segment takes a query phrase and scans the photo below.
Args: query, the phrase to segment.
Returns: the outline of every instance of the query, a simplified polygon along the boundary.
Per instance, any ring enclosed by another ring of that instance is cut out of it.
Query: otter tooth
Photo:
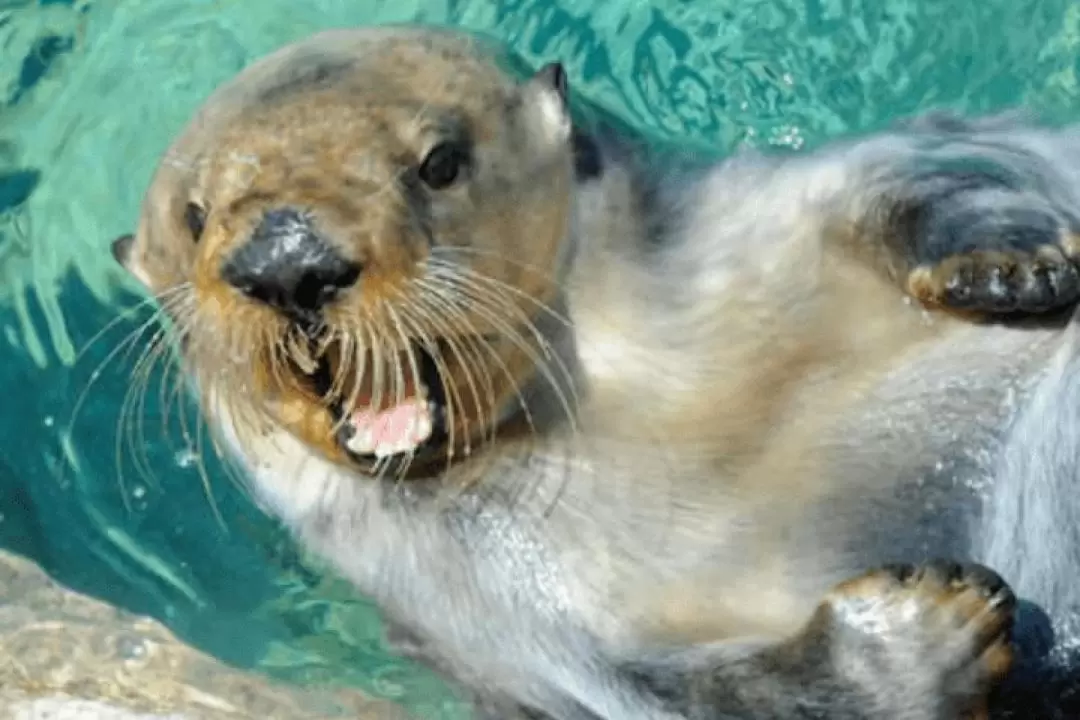
[[[377,446],[374,440],[372,429],[368,426],[362,431],[354,426],[354,435],[348,440],[346,444],[349,450],[359,455],[368,455],[377,450]]]

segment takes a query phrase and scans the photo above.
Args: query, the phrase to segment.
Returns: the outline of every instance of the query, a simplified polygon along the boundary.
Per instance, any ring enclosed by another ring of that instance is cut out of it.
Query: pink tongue
[[[427,403],[418,399],[410,399],[381,411],[366,409],[355,412],[351,418],[353,433],[347,444],[350,450],[359,454],[375,454],[378,458],[413,450],[429,436],[431,431],[431,421]]]

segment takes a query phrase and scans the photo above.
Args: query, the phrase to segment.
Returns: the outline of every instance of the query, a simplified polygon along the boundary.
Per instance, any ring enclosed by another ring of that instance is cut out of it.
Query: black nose
[[[360,266],[344,258],[322,237],[316,232],[308,218],[297,210],[286,208],[268,211],[248,241],[228,258],[222,268],[222,276],[229,283],[250,297],[292,316],[307,317],[323,308],[341,292],[357,282],[361,270]]]

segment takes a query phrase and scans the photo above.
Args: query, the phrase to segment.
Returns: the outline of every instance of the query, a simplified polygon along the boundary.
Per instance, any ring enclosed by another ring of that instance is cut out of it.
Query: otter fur
[[[1050,127],[1017,115],[971,118],[932,114],[801,154],[722,153],[650,141],[582,99],[570,100],[565,74],[557,63],[528,74],[499,43],[449,29],[395,26],[329,31],[291,45],[251,65],[211,96],[165,155],[148,189],[136,232],[113,243],[117,260],[154,295],[171,323],[180,358],[224,451],[244,469],[253,496],[381,608],[402,651],[429,663],[469,692],[481,717],[565,720],[698,720],[792,718],[935,720],[1004,712],[1022,696],[1027,717],[1053,717],[1066,706],[1049,688],[1054,668],[1067,673],[1080,588],[1080,332],[1073,315],[1080,289],[1080,127]],[[1040,656],[1031,651],[1032,618],[1044,618],[1057,637]],[[1031,670],[1034,695],[1011,679]]]

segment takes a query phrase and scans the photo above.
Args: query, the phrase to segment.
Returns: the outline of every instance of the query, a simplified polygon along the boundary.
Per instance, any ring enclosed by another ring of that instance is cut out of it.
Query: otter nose
[[[248,241],[228,258],[222,269],[223,278],[246,295],[291,316],[307,317],[320,310],[341,292],[355,284],[360,274],[360,266],[342,257],[335,248],[317,233],[306,216],[297,210],[287,208],[267,211]]]

